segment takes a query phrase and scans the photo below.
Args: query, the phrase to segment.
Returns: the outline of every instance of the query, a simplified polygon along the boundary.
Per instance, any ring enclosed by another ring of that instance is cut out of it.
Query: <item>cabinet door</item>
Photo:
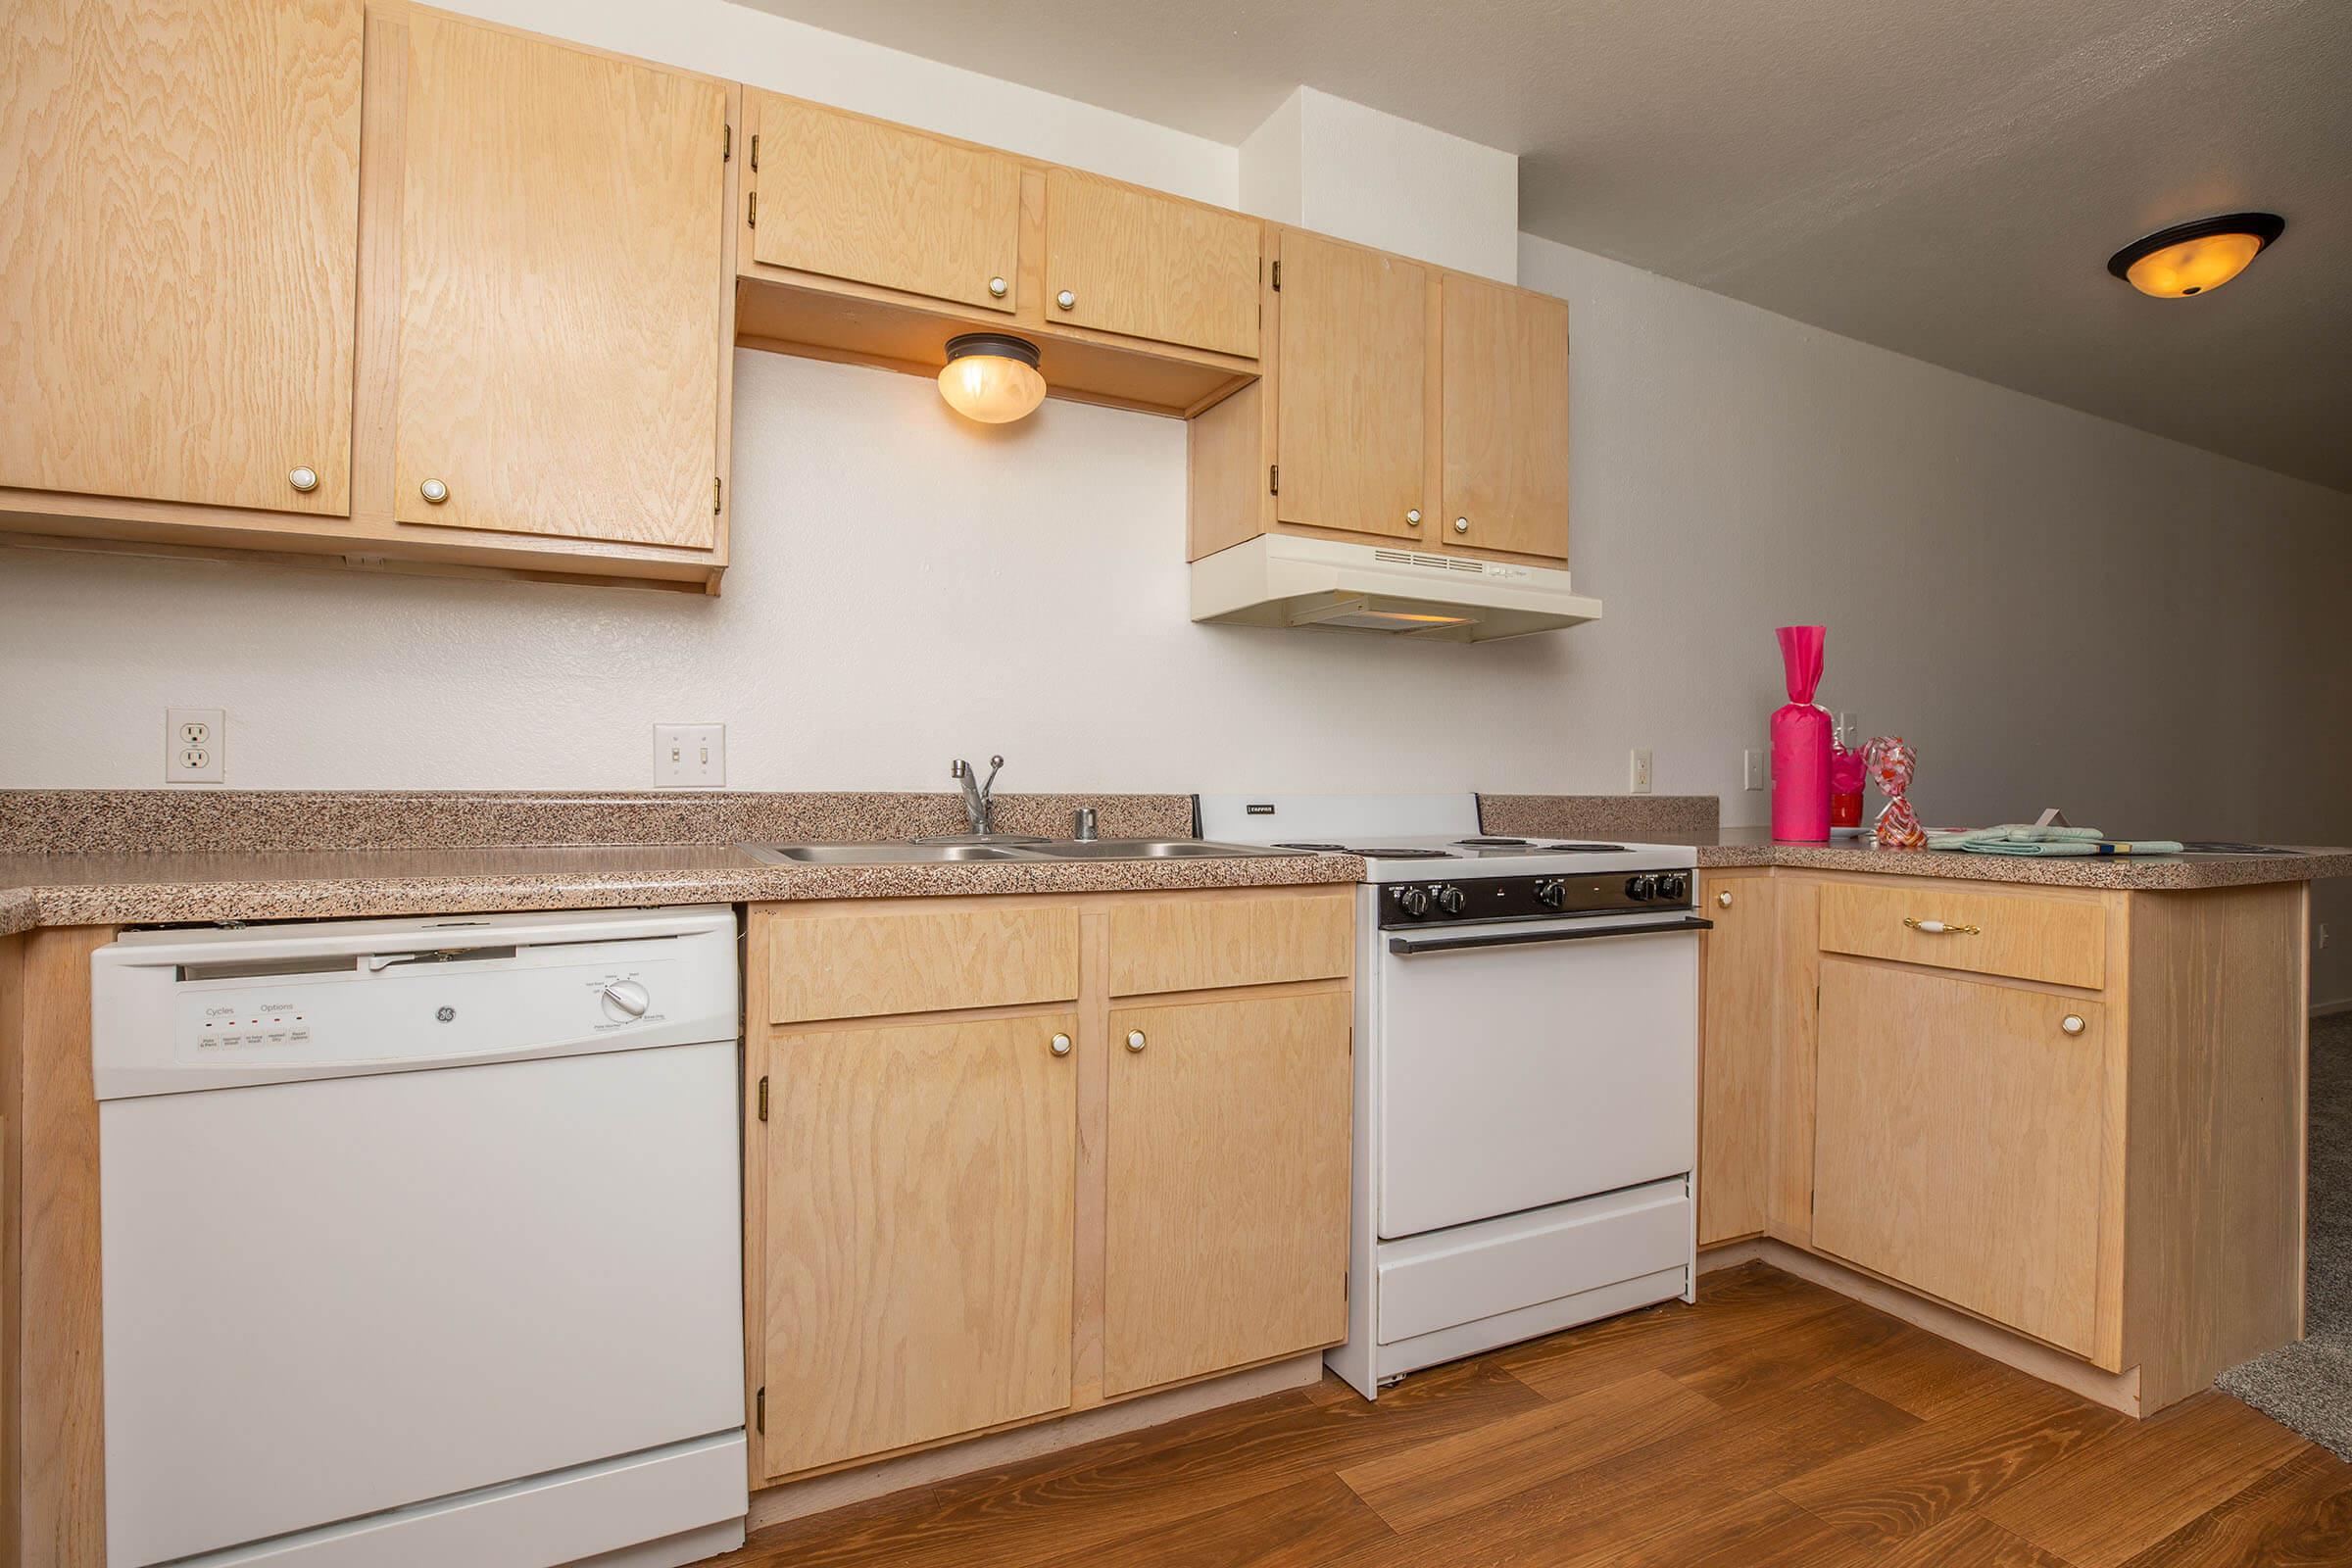
[[[1818,1029],[1814,1239],[1816,1248],[2080,1354],[2091,1353],[2096,1330],[2108,1129],[2104,1118],[2110,1070],[2103,1008],[2091,1001],[1833,958],[1823,960]]]
[[[1444,542],[1566,561],[1568,536],[1568,307],[1559,300],[1449,271],[1443,279],[1443,538]]]
[[[957,145],[920,132],[772,95],[754,93],[759,115],[758,221],[752,232],[756,261],[981,308],[1012,312],[1016,303],[1021,166],[1009,155]]]
[[[0,51],[0,486],[329,514],[349,513],[363,22],[360,0],[10,0]]]
[[[1259,353],[1262,222],[1257,220],[1157,195],[1071,170],[1055,169],[1047,173],[1047,318],[1146,339],[1250,358]]]
[[[715,81],[419,11],[408,18],[393,511],[398,521],[695,549],[713,547],[727,299],[725,164],[727,90]]]
[[[764,1473],[775,1477],[1060,1409],[1070,1401],[1077,1070],[1075,1053],[1054,1054],[1054,1036],[1076,1037],[1076,1015],[1066,1011],[995,1019],[776,1035],[767,1042],[770,1110],[765,1128],[762,1317],[752,1325],[764,1353]]]
[[[1407,261],[1288,229],[1279,238],[1283,274],[1278,323],[1277,400],[1278,517],[1283,521],[1402,537],[1421,537],[1426,463],[1427,271]]]
[[[1763,1231],[1766,1219],[1775,1037],[1775,885],[1767,876],[1711,876],[1700,879],[1700,909],[1715,925],[1702,939],[1702,979],[1698,1244],[1703,1246]]]
[[[1349,998],[1333,992],[1115,1008],[1111,1015],[1105,1228],[1105,1394],[1120,1394],[1325,1345],[1345,1337],[1350,1132]]]

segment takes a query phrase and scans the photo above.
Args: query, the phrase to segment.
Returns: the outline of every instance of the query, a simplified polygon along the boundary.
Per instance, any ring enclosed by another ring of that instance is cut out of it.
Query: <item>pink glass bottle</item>
[[[1788,704],[1776,710],[1771,717],[1772,762],[1772,832],[1776,842],[1826,843],[1830,837],[1830,771],[1833,720],[1829,713],[1812,704],[1823,671],[1826,626],[1786,626],[1776,630],[1784,658]]]

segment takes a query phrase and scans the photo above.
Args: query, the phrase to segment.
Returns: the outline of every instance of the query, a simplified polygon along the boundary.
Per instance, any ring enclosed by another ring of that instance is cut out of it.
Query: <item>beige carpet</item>
[[[2311,1036],[2308,1256],[2306,1291],[2306,1338],[2232,1368],[2218,1379],[2220,1386],[2344,1458],[2352,1460],[2352,1012],[2315,1021]]]

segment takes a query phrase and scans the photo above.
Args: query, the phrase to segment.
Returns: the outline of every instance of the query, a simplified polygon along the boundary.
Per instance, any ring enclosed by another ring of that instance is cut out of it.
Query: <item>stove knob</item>
[[[1539,883],[1534,891],[1538,902],[1547,908],[1558,910],[1565,906],[1567,896],[1564,882],[1557,880],[1546,880]]]
[[[1683,902],[1689,893],[1688,881],[1684,875],[1677,873],[1665,873],[1657,876],[1655,884],[1657,897],[1672,902]]]
[[[1421,887],[1405,887],[1396,891],[1396,904],[1400,910],[1409,917],[1418,918],[1426,914],[1430,906],[1429,893]]]
[[[1628,899],[1635,902],[1647,902],[1656,895],[1656,881],[1651,875],[1642,874],[1629,877],[1625,885],[1625,893]]]
[[[1462,914],[1466,905],[1466,896],[1460,888],[1448,885],[1435,889],[1433,897],[1438,907],[1445,915],[1452,916]]]

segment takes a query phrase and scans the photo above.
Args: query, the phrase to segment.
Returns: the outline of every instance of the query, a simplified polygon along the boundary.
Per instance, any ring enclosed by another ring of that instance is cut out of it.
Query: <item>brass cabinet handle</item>
[[[427,504],[440,505],[449,498],[449,488],[445,482],[438,478],[427,478],[420,483],[419,492]]]
[[[299,466],[290,470],[287,483],[297,492],[307,494],[316,490],[319,482],[318,476],[315,469],[307,466]]]
[[[1072,1050],[1072,1041],[1070,1036],[1065,1033],[1056,1033],[1051,1038],[1050,1049],[1054,1056],[1060,1057],[1069,1055]]]
[[[1423,518],[1421,509],[1415,508],[1407,511],[1405,514],[1405,520],[1412,524],[1419,524]]]
[[[1466,534],[1469,529],[1469,520],[1465,515],[1456,517],[1452,524],[1453,530],[1458,534]]]
[[[1000,299],[1004,298],[1009,289],[1006,279],[1002,276],[992,276],[988,283],[988,291],[992,297]]]
[[[1147,1041],[1145,1033],[1139,1029],[1128,1031],[1125,1041],[1127,1049],[1132,1053],[1141,1053],[1146,1049]]]
[[[1982,934],[1980,927],[1973,924],[1956,924],[1934,919],[1921,919],[1905,915],[1902,922],[1906,927],[1931,935],[1952,934],[1965,935]]]
[[[1056,296],[1056,303],[1058,308],[1066,312],[1074,309],[1076,301],[1074,293],[1069,290],[1065,289],[1058,292]]]
[[[2068,1013],[2062,1019],[2060,1025],[2062,1032],[2069,1036],[2080,1036],[2085,1031],[2086,1023],[2082,1014]]]
[[[1732,892],[1727,889],[1718,891],[1715,897],[1719,906],[1727,908],[1732,906],[1734,901]]]

